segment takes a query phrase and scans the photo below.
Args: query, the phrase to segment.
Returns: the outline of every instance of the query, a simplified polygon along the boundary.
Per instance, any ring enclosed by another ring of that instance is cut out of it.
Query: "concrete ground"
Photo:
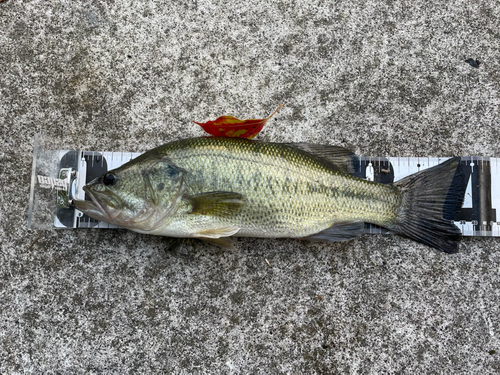
[[[368,235],[346,243],[308,243],[292,240],[237,239],[235,255],[201,245],[184,257],[164,251],[168,240],[121,230],[27,230],[27,216],[34,134],[41,133],[70,149],[143,151],[168,141],[204,134],[191,120],[206,121],[227,114],[242,118],[264,118],[281,103],[286,104],[261,133],[259,139],[280,142],[298,141],[346,145],[363,155],[418,156],[482,155],[500,157],[500,5],[496,2],[452,1],[373,2],[285,1],[94,1],[84,4],[67,0],[49,1],[0,1],[0,114],[1,134],[0,167],[0,368],[2,373],[354,373],[397,373],[490,374],[500,372],[500,240],[496,238],[466,238],[457,255],[447,255],[398,236]],[[465,62],[468,58],[481,61],[477,68]]]

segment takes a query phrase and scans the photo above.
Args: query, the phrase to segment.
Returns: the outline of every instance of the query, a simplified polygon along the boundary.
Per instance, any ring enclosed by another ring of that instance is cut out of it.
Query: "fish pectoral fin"
[[[219,238],[200,238],[201,241],[217,246],[225,250],[233,253],[237,250],[233,243],[232,239],[229,237],[223,237]]]
[[[215,191],[211,192],[208,192],[196,194],[185,197],[191,203],[192,207],[190,214],[217,216],[226,216],[238,212],[244,203],[243,195],[238,193],[223,191]]]
[[[324,159],[328,161],[332,164],[338,169],[342,172],[352,174],[355,170],[353,163],[355,154],[348,149],[340,146],[324,145],[319,145],[307,143],[289,143],[286,145],[308,152]]]
[[[364,230],[364,222],[360,221],[350,221],[348,222],[337,223],[328,228],[318,233],[314,234],[310,236],[301,238],[301,239],[313,241],[326,241],[335,242],[349,240],[359,236],[363,234]]]
[[[240,229],[239,227],[233,226],[229,226],[225,227],[213,229],[210,229],[197,232],[193,235],[193,237],[203,239],[218,239],[222,237],[228,237],[233,235],[237,233]]]

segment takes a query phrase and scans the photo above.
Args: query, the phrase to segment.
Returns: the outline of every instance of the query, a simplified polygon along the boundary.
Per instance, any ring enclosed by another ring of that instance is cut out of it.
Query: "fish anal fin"
[[[211,192],[207,192],[191,195],[184,198],[191,202],[192,208],[190,214],[206,215],[223,217],[238,212],[244,203],[243,196],[238,193],[223,191],[215,191]]]
[[[360,221],[351,221],[345,222],[337,223],[326,229],[318,233],[314,234],[310,236],[301,238],[301,239],[313,241],[326,241],[333,242],[344,241],[352,239],[357,237],[363,234],[364,230],[364,222]]]

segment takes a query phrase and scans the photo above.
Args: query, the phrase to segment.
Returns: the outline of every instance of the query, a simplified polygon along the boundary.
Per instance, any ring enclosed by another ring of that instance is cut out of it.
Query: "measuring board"
[[[108,171],[119,167],[125,163],[140,155],[140,153],[122,152],[64,151],[51,151],[49,156],[40,154],[48,151],[35,148],[28,223],[30,227],[43,229],[56,228],[119,228],[118,226],[96,220],[69,206],[68,202],[73,199],[85,200],[84,185]],[[454,218],[450,218],[458,227],[464,236],[489,236],[500,237],[500,158],[480,157],[462,157],[461,164],[468,183],[463,208]],[[354,162],[355,176],[382,183],[390,183],[422,170],[436,165],[448,159],[433,157],[356,157]],[[365,233],[389,233],[386,229],[370,224],[365,224]]]

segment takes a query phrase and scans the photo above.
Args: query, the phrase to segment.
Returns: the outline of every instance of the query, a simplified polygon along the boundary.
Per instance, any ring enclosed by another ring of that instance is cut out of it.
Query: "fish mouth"
[[[88,186],[84,186],[83,189],[88,197],[90,197],[91,201],[87,200],[75,200],[74,202],[76,209],[93,218],[101,221],[110,222],[112,219],[96,196],[91,190]]]
[[[92,183],[83,187],[83,189],[87,196],[90,197],[91,201],[87,200],[75,200],[75,207],[89,216],[97,220],[99,220],[114,224],[118,224],[119,218],[123,204],[120,198],[111,192],[107,191],[94,191]]]

